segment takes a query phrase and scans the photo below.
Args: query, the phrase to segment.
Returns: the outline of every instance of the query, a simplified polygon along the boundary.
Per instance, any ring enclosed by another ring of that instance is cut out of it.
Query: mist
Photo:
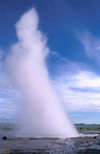
[[[19,91],[20,95],[21,111],[19,115],[18,123],[19,125],[19,130],[17,130],[17,135],[19,136],[50,137],[75,137],[79,135],[69,119],[62,105],[62,101],[61,99],[54,88],[54,87],[49,76],[48,70],[46,64],[46,59],[50,51],[47,45],[47,41],[45,35],[39,30],[38,26],[39,20],[38,15],[35,9],[34,8],[23,14],[17,23],[16,26],[16,30],[18,41],[17,43],[16,43],[11,46],[10,51],[6,58],[5,63],[5,65],[6,71],[14,87]]]

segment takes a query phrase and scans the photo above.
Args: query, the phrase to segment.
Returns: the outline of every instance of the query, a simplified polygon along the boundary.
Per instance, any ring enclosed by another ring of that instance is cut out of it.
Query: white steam
[[[78,135],[75,129],[66,115],[61,104],[61,101],[59,97],[56,93],[52,85],[48,75],[48,71],[45,63],[45,59],[49,52],[49,50],[46,44],[46,40],[44,36],[38,29],[38,21],[39,21],[36,10],[35,9],[31,9],[31,10],[24,14],[20,19],[16,25],[17,36],[19,41],[11,47],[11,51],[7,58],[6,59],[6,65],[7,71],[14,85],[19,91],[21,95],[22,111],[20,115],[20,119],[19,122],[20,126],[20,130],[17,135],[24,136],[32,136],[41,137],[45,136],[60,137],[73,137],[78,136]]]

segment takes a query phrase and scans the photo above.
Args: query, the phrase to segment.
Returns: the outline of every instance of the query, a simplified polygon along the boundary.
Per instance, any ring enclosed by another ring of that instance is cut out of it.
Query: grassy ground
[[[96,125],[97,124],[88,124],[80,125],[82,124],[77,124],[75,125],[78,131],[100,131],[100,124]]]
[[[97,124],[75,124],[76,129],[79,131],[85,131],[83,132],[87,131],[85,132],[90,131],[100,131],[100,124],[96,125]],[[2,132],[5,133],[9,133],[13,131],[14,131],[17,126],[15,124],[5,123],[0,123],[0,134],[2,134]]]

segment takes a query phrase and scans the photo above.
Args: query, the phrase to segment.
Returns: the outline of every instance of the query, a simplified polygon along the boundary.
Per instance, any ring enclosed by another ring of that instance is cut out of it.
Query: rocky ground
[[[52,138],[10,138],[10,137],[6,139],[5,137],[3,140],[1,136],[0,141],[0,152],[1,154],[5,153],[14,154],[22,154],[26,153],[31,154],[31,153],[36,154],[100,154],[100,135],[96,136],[95,133],[93,136],[88,134],[88,136],[81,137],[77,138],[66,139]]]
[[[93,129],[89,128],[89,131],[87,128],[91,126],[84,126],[84,130],[82,126],[81,125],[78,129],[78,131],[80,131],[81,137],[75,138],[66,139],[52,138],[21,138],[11,137],[11,135],[14,130],[16,126],[16,125],[9,124],[5,123],[0,125],[0,154],[32,154],[30,153],[37,154],[100,154],[100,132],[98,129],[93,130],[94,128],[94,126],[93,125]],[[3,136],[7,136],[3,138],[2,138]],[[81,126],[81,130],[80,128]]]

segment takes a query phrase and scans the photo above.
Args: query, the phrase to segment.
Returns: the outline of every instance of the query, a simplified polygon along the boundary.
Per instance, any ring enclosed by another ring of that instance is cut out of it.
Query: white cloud
[[[89,31],[85,31],[85,32],[78,35],[78,39],[81,44],[83,47],[85,51],[85,52],[89,58],[90,58],[98,62],[99,64],[100,62],[99,63],[100,55],[100,38],[98,38],[92,35]]]
[[[74,75],[69,77],[64,75],[64,77],[61,77],[55,81],[55,86],[59,88],[59,93],[62,98],[62,100],[64,104],[69,111],[90,111],[88,112],[100,111],[100,77],[93,73],[94,72],[84,71],[80,71],[79,73],[75,74]]]
[[[0,61],[1,59],[0,64],[0,121],[5,120],[9,120],[14,119],[14,118],[20,107],[19,106],[17,103],[18,95],[16,90],[15,92],[15,90],[12,86],[4,70],[3,63],[2,59],[1,61],[3,55],[3,51],[1,49],[0,51]],[[9,119],[8,117],[9,115]]]
[[[92,72],[87,71],[83,71],[81,72],[76,75],[71,77],[70,82],[70,86],[72,86],[73,88],[73,83],[75,88],[100,88],[100,77],[95,74]]]

